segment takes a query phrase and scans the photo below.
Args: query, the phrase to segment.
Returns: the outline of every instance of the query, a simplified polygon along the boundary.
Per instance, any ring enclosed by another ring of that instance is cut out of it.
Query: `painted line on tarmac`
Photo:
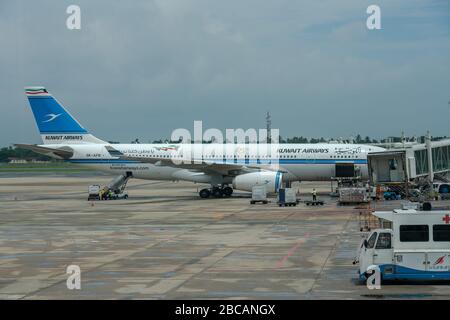
[[[278,261],[276,266],[277,268],[281,268],[286,262],[295,252],[302,244],[306,242],[306,241],[309,237],[309,234],[306,234],[304,238],[301,239],[298,243],[293,246],[283,258]]]

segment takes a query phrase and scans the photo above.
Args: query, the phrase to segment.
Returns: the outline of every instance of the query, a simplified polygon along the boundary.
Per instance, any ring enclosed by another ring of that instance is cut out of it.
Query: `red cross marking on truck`
[[[441,219],[447,224],[449,224],[450,220],[450,216],[447,214]]]

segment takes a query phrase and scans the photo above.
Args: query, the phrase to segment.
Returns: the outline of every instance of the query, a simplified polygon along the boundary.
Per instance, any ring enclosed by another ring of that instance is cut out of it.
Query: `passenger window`
[[[376,232],[374,233],[373,233],[371,237],[370,237],[368,241],[367,248],[371,249],[372,248],[374,247],[377,236],[377,232]]]
[[[443,242],[446,241],[446,242],[450,241],[450,225],[434,225],[433,228],[433,241],[439,242]]]
[[[381,233],[378,238],[377,244],[376,245],[376,249],[391,249],[391,234],[389,233]]]
[[[403,242],[428,242],[429,240],[429,229],[428,225],[401,225],[400,228],[400,241]]]

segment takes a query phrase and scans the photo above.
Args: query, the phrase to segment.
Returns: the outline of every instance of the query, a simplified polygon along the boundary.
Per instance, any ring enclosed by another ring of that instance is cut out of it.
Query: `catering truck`
[[[369,266],[379,266],[382,280],[397,280],[404,279],[415,280],[419,279],[428,280],[433,279],[450,280],[450,210],[440,210],[422,211],[415,209],[397,209],[392,211],[373,212],[375,216],[379,218],[381,229],[375,229],[362,241],[359,250],[358,259],[354,262],[359,264],[359,276],[361,281],[365,281],[368,276],[367,270]]]

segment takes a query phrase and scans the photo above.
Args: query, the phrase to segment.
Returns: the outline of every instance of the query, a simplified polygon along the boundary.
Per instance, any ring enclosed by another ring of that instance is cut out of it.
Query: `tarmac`
[[[23,174],[16,176],[9,174],[0,175],[0,299],[450,299],[450,282],[404,282],[383,284],[381,290],[370,290],[357,279],[357,266],[352,264],[362,237],[358,219],[361,209],[356,206],[338,206],[335,199],[329,197],[330,183],[302,183],[299,188],[302,192],[302,199],[309,199],[312,187],[316,188],[326,205],[311,207],[301,203],[295,207],[278,207],[273,197],[268,205],[249,203],[248,194],[236,192],[232,198],[214,199],[200,199],[196,191],[202,186],[184,182],[131,180],[127,189],[129,200],[87,201],[87,189],[90,184],[106,184],[111,177],[89,173],[73,174]],[[66,268],[70,265],[79,265],[81,289],[68,290]],[[400,208],[400,201],[381,201],[371,205],[376,209]],[[442,201],[440,205],[450,207],[450,201]]]

